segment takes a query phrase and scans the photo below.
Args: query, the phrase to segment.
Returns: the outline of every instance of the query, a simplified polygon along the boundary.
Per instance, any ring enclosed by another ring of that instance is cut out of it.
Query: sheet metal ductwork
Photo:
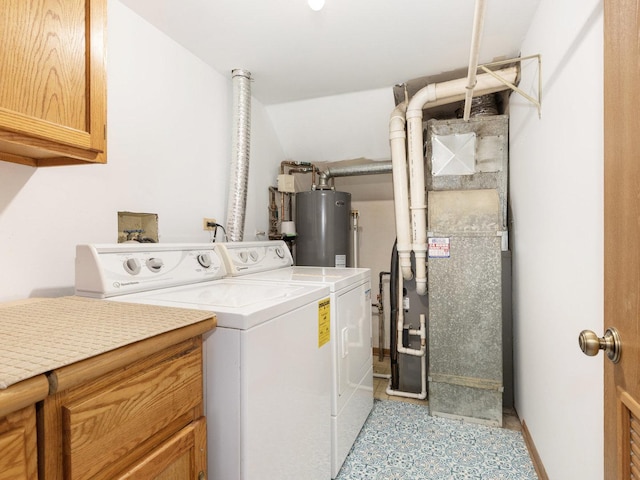
[[[243,241],[246,207],[247,187],[248,183],[250,154],[251,106],[251,72],[241,69],[234,69],[232,73],[233,93],[232,156],[229,177],[229,192],[227,206],[227,213],[226,232],[229,241]]]

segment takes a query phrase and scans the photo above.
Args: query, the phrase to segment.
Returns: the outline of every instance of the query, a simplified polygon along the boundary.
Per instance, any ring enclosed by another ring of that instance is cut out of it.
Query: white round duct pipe
[[[232,73],[233,93],[232,156],[229,177],[229,191],[227,204],[226,231],[229,241],[242,241],[246,209],[246,203],[249,167],[251,116],[251,74],[248,70],[234,69]]]

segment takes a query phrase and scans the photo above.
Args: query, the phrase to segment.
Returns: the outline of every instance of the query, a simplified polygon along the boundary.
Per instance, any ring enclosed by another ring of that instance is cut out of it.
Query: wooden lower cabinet
[[[39,476],[41,480],[82,479],[206,479],[206,425],[203,412],[202,339],[198,337],[171,346],[147,357],[47,397],[38,408],[38,440]],[[98,370],[104,371],[104,360],[96,356]]]
[[[36,433],[36,407],[32,405],[12,413],[0,419],[0,480],[37,480]]]

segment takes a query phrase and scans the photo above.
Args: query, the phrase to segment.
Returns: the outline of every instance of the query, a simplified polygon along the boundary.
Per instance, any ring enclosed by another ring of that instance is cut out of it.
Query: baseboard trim
[[[520,423],[522,423],[522,431],[523,437],[531,458],[537,475],[540,480],[550,480],[547,474],[529,431],[524,420]]]

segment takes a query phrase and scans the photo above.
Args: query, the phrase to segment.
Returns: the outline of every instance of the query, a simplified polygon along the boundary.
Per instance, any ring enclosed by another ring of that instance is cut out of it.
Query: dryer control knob
[[[241,262],[246,263],[248,258],[247,252],[246,251],[243,251],[239,252],[239,257]]]
[[[201,253],[203,254],[198,254],[197,259],[198,263],[203,267],[208,269],[211,265],[211,259],[209,254],[207,253]]]
[[[252,250],[251,252],[250,250],[249,256],[252,261],[255,262],[258,260],[259,256],[258,252],[254,250]]]
[[[276,255],[280,258],[284,258],[284,252],[282,248],[280,247],[276,247],[275,250]]]

